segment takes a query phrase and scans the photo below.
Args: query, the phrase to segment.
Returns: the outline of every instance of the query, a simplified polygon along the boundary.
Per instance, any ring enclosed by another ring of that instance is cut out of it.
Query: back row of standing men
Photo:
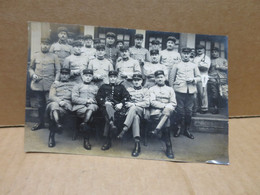
[[[214,59],[211,61],[209,57],[205,55],[205,48],[201,45],[197,46],[197,55],[194,59],[194,63],[181,63],[190,61],[191,48],[182,48],[182,56],[173,50],[177,39],[171,36],[167,40],[167,48],[160,52],[156,46],[160,43],[154,39],[153,44],[153,48],[150,52],[146,49],[142,47],[143,35],[139,34],[135,34],[135,46],[128,48],[121,41],[122,46],[118,48],[115,46],[116,36],[114,33],[107,33],[106,38],[106,45],[98,43],[95,47],[96,40],[94,43],[94,47],[92,47],[93,40],[91,34],[84,37],[80,36],[74,41],[68,44],[68,30],[62,26],[58,30],[59,41],[50,46],[50,39],[42,39],[41,52],[36,53],[32,59],[29,71],[32,79],[31,87],[33,91],[37,91],[36,95],[39,103],[39,111],[40,123],[32,128],[37,130],[43,126],[43,115],[49,90],[52,83],[59,80],[60,74],[60,67],[70,69],[70,80],[75,83],[82,83],[81,73],[85,69],[93,70],[93,80],[98,87],[109,82],[109,72],[115,70],[119,72],[118,82],[122,83],[127,88],[132,86],[132,78],[134,73],[141,72],[144,80],[144,87],[149,88],[155,85],[155,77],[154,73],[162,69],[166,79],[171,87],[175,90],[179,107],[179,121],[185,121],[190,124],[192,111],[190,107],[193,103],[193,95],[197,92],[196,85],[197,85],[202,114],[208,111],[207,88],[208,72],[210,69],[210,87],[213,94],[213,104],[215,101],[215,108],[217,109],[220,79],[227,79],[227,60],[218,57],[218,48],[213,48]],[[200,76],[199,81],[193,78]],[[188,113],[183,109],[188,107]]]

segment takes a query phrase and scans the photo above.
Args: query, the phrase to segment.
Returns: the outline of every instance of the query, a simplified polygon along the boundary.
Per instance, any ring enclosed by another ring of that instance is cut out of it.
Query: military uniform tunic
[[[134,59],[139,61],[140,60],[149,62],[150,61],[150,57],[149,52],[146,48],[141,47],[137,47],[135,46],[130,48],[129,47],[130,56]]]
[[[72,111],[72,102],[71,104],[72,91],[74,84],[73,82],[65,82],[57,81],[53,83],[50,90],[48,103],[47,108],[48,111],[50,112],[54,110],[57,110],[63,115],[69,112],[70,111]],[[64,107],[62,107],[58,104],[62,101],[66,102],[65,103],[65,107],[67,107],[67,109],[64,109]]]
[[[146,77],[146,81],[144,87],[149,88],[155,85],[155,78],[154,73],[158,70],[163,70],[167,81],[168,79],[168,70],[165,65],[158,63],[156,64],[147,62],[147,64],[146,62],[143,68],[143,72]]]
[[[106,50],[105,58],[109,60],[113,65],[114,67],[116,64],[116,62],[119,55],[119,52],[117,48],[115,47],[105,46],[105,52]]]
[[[179,53],[173,50],[172,51],[165,49],[160,52],[161,58],[161,64],[163,64],[167,67],[168,71],[169,73],[173,65],[179,63],[181,61],[181,57]]]
[[[100,59],[95,58],[89,62],[88,69],[89,69],[93,70],[94,76],[95,77],[100,78],[101,81],[97,81],[96,83],[99,87],[103,84],[107,84],[109,83],[108,72],[114,70],[113,66],[110,62],[109,60],[105,59],[100,60]]]
[[[40,78],[36,81],[32,80],[31,85],[31,89],[35,91],[49,91],[52,84],[55,80],[59,80],[60,70],[60,64],[58,59],[57,56],[51,53],[47,53],[37,52],[33,57],[31,61],[29,69],[29,73],[31,77],[35,74]]]
[[[81,55],[85,56],[89,59],[94,59],[96,54],[96,49],[91,47],[92,48],[83,47],[81,48],[82,54]]]
[[[67,43],[63,44],[59,42],[57,42],[53,44],[52,45],[50,49],[50,53],[51,52],[57,55],[60,61],[62,67],[63,67],[63,63],[66,57],[67,57],[73,53],[72,48],[73,47],[68,44]]]
[[[97,103],[95,97],[96,96],[98,91],[98,87],[95,85],[91,83],[90,84],[82,83],[74,86],[72,92],[72,99],[73,107],[72,111],[76,111],[77,115],[81,117],[84,117],[87,110],[89,110],[96,111],[98,108]],[[88,103],[88,101],[93,101],[93,103]]]
[[[86,56],[80,55],[78,56],[73,54],[65,58],[63,66],[65,68],[69,68],[71,72],[70,73],[70,80],[74,82],[78,83],[82,82],[81,73],[82,71],[88,67],[88,58]]]

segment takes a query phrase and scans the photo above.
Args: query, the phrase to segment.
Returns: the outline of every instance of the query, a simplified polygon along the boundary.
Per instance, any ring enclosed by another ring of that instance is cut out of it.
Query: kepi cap
[[[151,49],[153,50],[150,50],[150,55],[159,55],[159,50],[155,49]]]
[[[205,49],[205,46],[200,44],[196,46],[196,49]]]
[[[156,77],[160,75],[165,75],[163,70],[158,70],[154,73],[155,77]]]
[[[68,68],[61,68],[60,73],[63,74],[70,74],[70,69]]]
[[[142,74],[139,72],[137,72],[133,74],[132,79],[135,80],[142,80]]]
[[[184,53],[191,53],[192,49],[187,47],[185,47],[181,49],[181,52]]]
[[[84,36],[84,38],[85,40],[90,39],[92,40],[92,38],[93,40],[92,35],[88,35],[90,34]]]
[[[93,75],[93,70],[91,69],[84,69],[83,72],[83,74],[89,74]]]
[[[68,29],[65,27],[58,27],[57,31],[58,33],[62,32],[66,32],[68,35]]]
[[[111,32],[108,32],[106,35],[106,37],[111,37],[115,39],[116,37],[115,33]]]
[[[143,34],[135,34],[135,39],[143,39]]]
[[[174,36],[170,36],[167,38],[167,42],[171,40],[172,41],[175,43],[177,40]]]
[[[113,70],[108,72],[110,73],[108,75],[110,76],[115,75],[113,76],[118,76],[118,72]]]
[[[105,50],[105,45],[103,44],[99,44],[96,46],[96,50]]]
[[[72,45],[74,47],[82,47],[83,45],[81,41],[77,40],[73,42]]]
[[[51,44],[51,42],[49,38],[41,38],[41,43],[46,44]]]
[[[154,45],[159,45],[160,43],[160,41],[158,40],[152,40],[151,44]]]

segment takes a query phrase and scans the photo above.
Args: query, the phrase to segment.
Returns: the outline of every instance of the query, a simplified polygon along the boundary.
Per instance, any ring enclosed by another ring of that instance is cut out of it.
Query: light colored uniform
[[[130,128],[132,125],[133,137],[141,136],[140,135],[140,118],[143,118],[144,116],[145,108],[149,107],[149,96],[148,89],[144,88],[136,89],[133,87],[129,87],[131,88],[127,88],[128,93],[129,91],[130,97],[130,102],[135,103],[135,106],[131,106],[126,114],[126,118],[124,124],[125,125]]]
[[[62,44],[58,42],[57,42],[53,44],[52,44],[50,48],[50,52],[56,54],[58,56],[61,66],[62,67],[63,67],[63,63],[66,57],[67,57],[73,53],[72,46],[66,43],[67,44]]]
[[[195,57],[193,62],[197,65],[200,71],[201,79],[201,81],[197,83],[198,93],[200,99],[197,98],[197,99],[200,103],[202,112],[203,111],[207,111],[208,109],[208,98],[207,89],[208,75],[208,71],[210,67],[211,61],[209,57],[204,54],[200,55],[202,56],[197,56]],[[200,68],[202,67],[208,70],[201,70]]]
[[[161,64],[165,65],[167,68],[169,73],[174,64],[176,64],[180,62],[181,62],[181,57],[179,53],[173,50],[169,50],[165,49],[160,52],[161,58]]]
[[[149,52],[146,48],[133,46],[134,47],[129,48],[130,55],[133,59],[138,60],[146,61],[148,62],[150,61],[150,57]]]
[[[78,83],[80,83],[82,82],[81,73],[83,70],[87,68],[88,64],[88,58],[86,56],[80,55],[78,56],[73,54],[69,56],[64,60],[64,62],[63,67],[66,68],[70,69],[70,81]]]
[[[122,84],[127,88],[131,86],[132,86],[132,82],[131,82],[133,74],[136,72],[141,72],[141,68],[138,61],[133,59],[134,58],[128,58],[128,60],[123,60],[119,61],[116,65],[116,69],[119,73],[119,82],[123,82]]]
[[[102,60],[95,58],[89,62],[88,69],[94,70],[93,71],[94,77],[102,78],[99,80],[101,81],[95,81],[95,84],[99,87],[103,84],[109,84],[109,79],[108,75],[109,71],[110,71],[114,70],[113,66],[108,59],[102,59]]]
[[[86,56],[89,60],[90,58],[90,60],[95,58],[96,50],[95,48],[89,47],[91,48],[83,47],[81,48],[82,54],[80,55]]]
[[[90,84],[82,83],[81,83],[74,86],[72,92],[72,100],[73,106],[72,111],[76,111],[76,112],[78,116],[83,118],[84,117],[87,110],[92,110],[93,112],[97,110],[98,108],[97,103],[95,97],[97,95],[98,87],[95,85],[91,83]],[[90,100],[94,101],[94,103],[88,104],[86,102]]]
[[[143,72],[146,77],[146,81],[144,86],[145,88],[149,88],[155,85],[155,78],[154,73],[159,70],[163,70],[167,81],[168,79],[168,70],[165,65],[158,63],[156,64],[147,62],[147,64],[146,62],[143,68]]]

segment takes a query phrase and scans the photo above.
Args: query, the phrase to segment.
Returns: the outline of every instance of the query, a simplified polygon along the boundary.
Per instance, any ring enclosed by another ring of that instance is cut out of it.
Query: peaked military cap
[[[160,43],[160,41],[158,40],[152,40],[151,44],[154,45],[159,45]]]
[[[120,51],[123,52],[129,50],[129,47],[124,45],[120,47]]]
[[[181,52],[184,53],[189,53],[193,50],[190,48],[185,47],[181,49]]]
[[[196,49],[205,49],[205,46],[204,46],[200,44],[196,46]]]
[[[105,45],[103,44],[99,44],[96,46],[96,50],[105,50]]]
[[[91,69],[84,69],[83,72],[83,74],[89,74],[93,75],[93,70]]]
[[[143,34],[135,34],[135,39],[143,39]]]
[[[140,72],[136,72],[135,74],[134,72],[132,79],[135,80],[142,80],[142,74]]]
[[[88,35],[90,34],[84,36],[84,38],[85,40],[90,39],[92,40],[92,38],[93,40],[92,35]]]
[[[61,68],[60,73],[65,74],[70,74],[70,69],[68,68]]]
[[[93,43],[94,41],[94,44],[102,43],[101,42],[99,38],[94,38]]]
[[[154,73],[155,77],[156,77],[160,75],[165,75],[163,70],[158,70]]]
[[[41,38],[41,43],[47,44],[51,44],[51,42],[49,38]]]
[[[57,31],[58,33],[63,32],[64,32],[68,33],[68,29],[65,27],[58,27]]]
[[[106,37],[109,37],[116,38],[116,37],[115,33],[111,32],[108,32],[106,35]]]
[[[219,48],[218,47],[214,47],[213,46],[212,51],[219,51]]]
[[[157,49],[153,49],[150,51],[150,55],[158,55],[159,54],[159,50]]]
[[[171,36],[170,35],[167,39],[167,42],[170,40],[174,42],[174,44],[177,40],[175,37]]]
[[[108,72],[110,73],[108,75],[110,76],[115,75],[113,76],[118,76],[118,72],[113,70]]]
[[[81,41],[77,40],[73,42],[72,45],[74,47],[82,47],[83,45]]]

